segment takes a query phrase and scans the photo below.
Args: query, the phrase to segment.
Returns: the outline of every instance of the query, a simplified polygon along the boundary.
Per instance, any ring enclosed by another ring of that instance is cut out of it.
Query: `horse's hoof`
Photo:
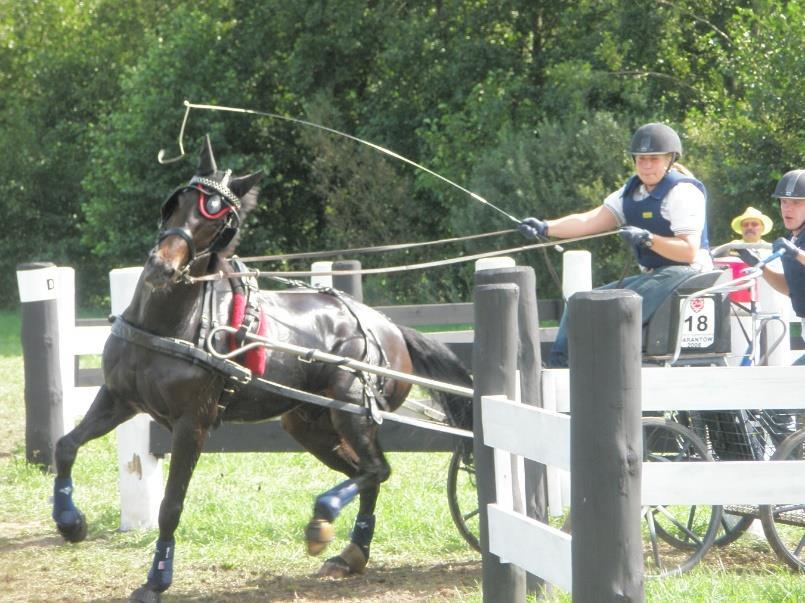
[[[64,539],[72,543],[76,543],[85,540],[87,533],[87,525],[84,514],[79,511],[77,513],[77,522],[70,524],[56,524],[57,529]]]
[[[351,541],[340,555],[330,558],[323,564],[318,573],[319,576],[340,579],[356,574],[361,574],[365,572],[368,561],[359,547],[353,543]]]
[[[328,521],[314,518],[310,521],[305,530],[305,535],[307,543],[308,554],[315,556],[321,553],[335,537],[333,525]]]
[[[130,596],[128,600],[129,603],[159,603],[161,600],[161,594],[148,588],[147,584],[135,590]]]

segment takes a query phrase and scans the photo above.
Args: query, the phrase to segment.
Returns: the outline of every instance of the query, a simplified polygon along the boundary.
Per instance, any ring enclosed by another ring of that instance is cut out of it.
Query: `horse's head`
[[[241,177],[232,177],[231,170],[219,171],[214,158],[209,136],[203,142],[197,174],[187,184],[176,189],[163,203],[161,211],[161,223],[156,245],[150,252],[144,275],[147,283],[156,288],[164,287],[177,282],[199,261],[215,253],[225,255],[232,252],[236,244],[236,238],[242,219],[256,204],[256,185],[262,175],[261,171]]]

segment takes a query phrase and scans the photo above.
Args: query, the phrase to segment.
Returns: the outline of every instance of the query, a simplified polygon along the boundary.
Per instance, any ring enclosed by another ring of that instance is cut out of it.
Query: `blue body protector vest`
[[[784,255],[781,260],[793,308],[797,316],[805,319],[805,266],[795,259]],[[805,231],[801,231],[793,242],[801,249],[805,249]]]
[[[632,176],[625,185],[622,197],[623,201],[623,211],[627,224],[645,229],[654,234],[661,236],[674,236],[670,222],[661,215],[661,209],[662,201],[675,185],[682,183],[692,183],[703,193],[706,205],[707,199],[707,192],[704,184],[694,178],[685,176],[675,171],[670,171],[665,176],[649,194],[646,198],[640,201],[635,201],[633,195],[640,185],[640,181],[637,176]],[[650,249],[640,247],[635,249],[638,262],[641,266],[650,269],[674,265],[690,265],[687,263],[674,261],[660,255]],[[709,241],[706,217],[701,235],[700,248],[709,250]]]

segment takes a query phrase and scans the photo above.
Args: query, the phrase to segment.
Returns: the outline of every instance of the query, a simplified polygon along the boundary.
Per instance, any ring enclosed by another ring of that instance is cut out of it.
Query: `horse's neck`
[[[204,283],[187,284],[183,283],[173,285],[169,289],[155,290],[145,284],[141,275],[130,305],[123,314],[124,319],[154,334],[191,340],[195,338],[201,317],[204,291]],[[195,276],[208,273],[206,261],[204,265],[193,271]]]

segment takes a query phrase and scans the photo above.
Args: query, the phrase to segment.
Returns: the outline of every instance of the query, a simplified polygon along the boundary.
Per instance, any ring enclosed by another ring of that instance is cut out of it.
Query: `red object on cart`
[[[724,267],[730,269],[732,273],[732,279],[740,278],[743,274],[742,271],[750,267],[738,257],[728,256],[714,259],[713,262],[716,267]],[[738,291],[731,292],[729,295],[731,300],[736,302],[743,303],[753,302],[757,301],[757,282],[755,279],[752,283],[750,288]]]

